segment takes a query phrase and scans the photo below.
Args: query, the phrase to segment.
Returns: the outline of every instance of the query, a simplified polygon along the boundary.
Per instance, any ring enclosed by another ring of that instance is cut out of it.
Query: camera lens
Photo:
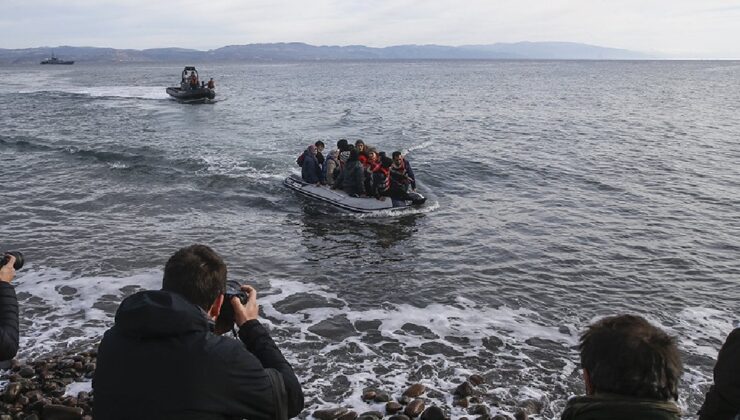
[[[18,270],[23,267],[24,263],[24,259],[22,253],[18,251],[7,251],[0,262],[0,266],[6,265],[10,259],[9,256],[13,255],[16,259],[14,265],[14,269]]]

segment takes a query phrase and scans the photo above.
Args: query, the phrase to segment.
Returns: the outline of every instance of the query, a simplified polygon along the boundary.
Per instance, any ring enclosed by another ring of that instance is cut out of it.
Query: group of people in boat
[[[215,88],[215,83],[212,77],[208,82],[203,81],[199,81],[198,75],[195,71],[191,71],[190,76],[185,76],[181,82],[181,86],[188,86],[192,89],[204,88],[213,89]]]
[[[373,147],[365,144],[363,140],[358,140],[352,145],[345,139],[340,139],[337,143],[337,148],[331,151],[324,157],[323,152],[326,146],[322,141],[318,141],[311,145],[298,157],[297,162],[302,169],[302,178],[304,182],[317,185],[327,185],[334,189],[341,189],[353,197],[374,197],[380,200],[385,200],[387,196],[394,200],[409,200],[409,191],[416,191],[416,183],[414,173],[410,164],[400,151],[396,151],[389,156]]]

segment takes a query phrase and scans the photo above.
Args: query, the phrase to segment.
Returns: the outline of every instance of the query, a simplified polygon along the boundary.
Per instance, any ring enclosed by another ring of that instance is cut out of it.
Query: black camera
[[[224,293],[224,300],[220,310],[220,313],[216,320],[215,328],[217,332],[225,332],[233,330],[234,322],[234,310],[230,300],[234,297],[238,297],[242,305],[246,303],[248,299],[247,293],[241,290],[241,283],[231,280],[226,282],[226,289]]]
[[[9,261],[12,254],[16,259],[13,267],[17,270],[23,267],[24,263],[24,259],[22,253],[18,251],[6,251],[3,256],[1,261],[0,259],[0,267],[6,265]]]

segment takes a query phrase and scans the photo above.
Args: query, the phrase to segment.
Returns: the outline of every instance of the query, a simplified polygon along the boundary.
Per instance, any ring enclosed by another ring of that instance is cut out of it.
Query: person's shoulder
[[[252,361],[252,359],[257,360],[255,356],[247,350],[245,346],[240,340],[225,336],[221,336],[213,334],[209,334],[205,349],[208,356],[216,362],[222,362],[229,365]]]

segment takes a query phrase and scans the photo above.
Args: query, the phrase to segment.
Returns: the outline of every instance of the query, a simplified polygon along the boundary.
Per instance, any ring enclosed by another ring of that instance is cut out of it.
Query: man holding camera
[[[18,303],[14,288],[10,283],[15,276],[15,272],[16,256],[11,253],[4,255],[1,261],[0,274],[0,368],[5,368],[9,367],[9,360],[15,356],[18,350],[19,344],[19,328]]]
[[[237,296],[224,303],[226,283],[226,267],[222,259],[206,245],[192,245],[176,252],[168,261],[165,267],[162,290],[139,292],[123,300],[116,314],[114,326],[106,332],[100,344],[94,381],[94,419],[208,419],[245,418],[251,420],[284,420],[298,415],[303,408],[304,402],[301,386],[291,367],[259,321],[255,288],[244,286],[240,289],[247,297],[244,304]],[[212,321],[217,318],[223,305],[231,305],[240,341],[212,333]]]

